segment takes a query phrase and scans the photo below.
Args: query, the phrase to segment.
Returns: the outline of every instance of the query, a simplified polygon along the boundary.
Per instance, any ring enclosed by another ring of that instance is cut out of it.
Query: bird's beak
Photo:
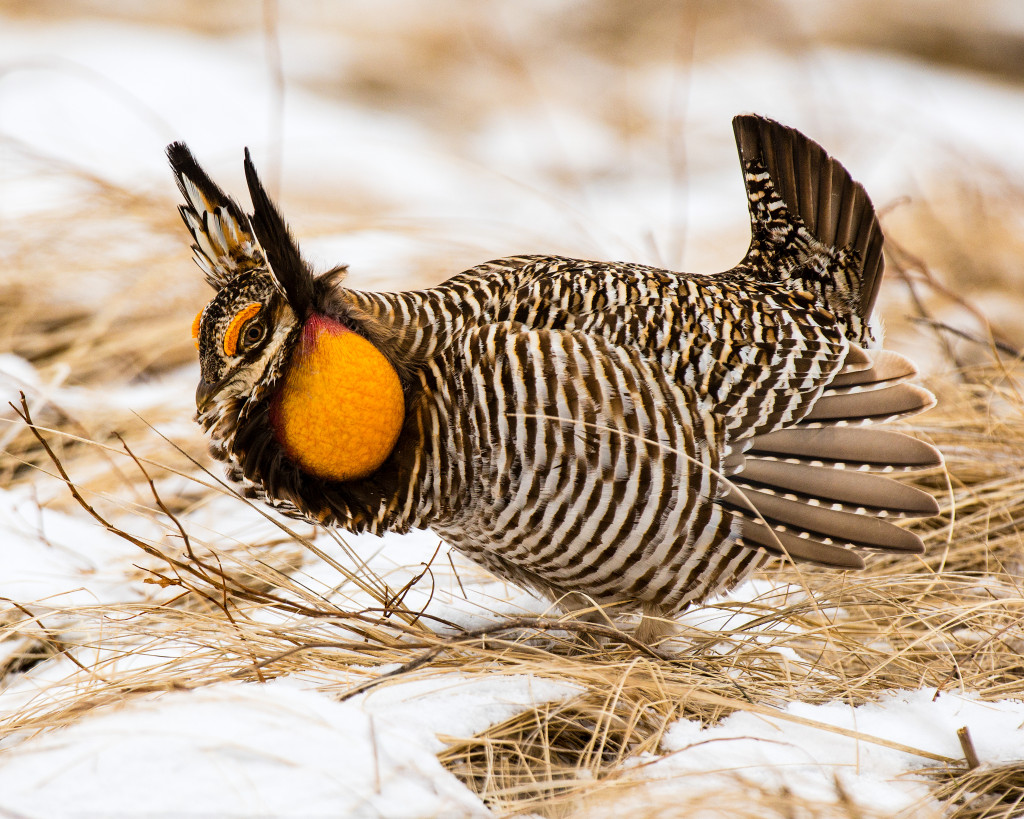
[[[218,390],[221,385],[218,383],[211,383],[201,379],[196,391],[196,404],[198,413],[203,413]]]

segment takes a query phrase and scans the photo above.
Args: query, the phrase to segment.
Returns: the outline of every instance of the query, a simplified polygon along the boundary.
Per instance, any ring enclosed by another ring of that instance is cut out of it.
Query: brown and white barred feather
[[[638,265],[541,256],[503,258],[468,270],[429,290],[395,293],[356,292],[343,286],[341,268],[316,280],[309,295],[327,315],[347,315],[404,373],[407,414],[397,445],[375,473],[359,481],[331,482],[309,476],[283,456],[270,428],[270,385],[202,420],[211,431],[213,453],[229,463],[231,478],[280,508],[355,531],[399,531],[430,526],[456,548],[496,573],[577,607],[582,597],[666,616],[733,585],[770,553],[843,569],[864,566],[857,549],[921,552],[921,540],[888,519],[935,514],[935,500],[887,475],[937,467],[942,458],[934,448],[903,434],[868,426],[928,409],[934,398],[907,381],[917,373],[909,360],[879,349],[881,338],[869,323],[882,274],[882,235],[868,196],[837,161],[800,133],[759,116],[734,119],[752,224],[751,246],[740,265],[715,277],[680,273]],[[242,269],[300,257],[264,193],[252,223],[263,241],[286,246],[264,255],[253,241],[249,222],[181,147],[171,158],[188,203],[182,210],[199,261],[214,286],[224,286]]]
[[[758,560],[758,551],[738,545],[735,517],[716,501],[723,490],[720,468],[726,433],[722,417],[700,411],[692,390],[675,382],[635,350],[614,346],[600,337],[575,331],[523,330],[513,323],[491,324],[467,334],[447,366],[460,375],[429,414],[436,428],[448,434],[447,448],[462,455],[449,469],[462,473],[456,492],[455,508],[435,530],[462,551],[494,571],[544,591],[555,599],[581,592],[600,603],[628,602],[656,605],[670,614],[737,578]]]

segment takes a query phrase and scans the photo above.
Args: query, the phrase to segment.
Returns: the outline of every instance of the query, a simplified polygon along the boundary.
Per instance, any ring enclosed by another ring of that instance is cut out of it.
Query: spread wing
[[[889,519],[927,517],[939,512],[933,496],[887,476],[940,467],[943,457],[933,446],[896,431],[879,429],[876,424],[924,411],[935,403],[932,393],[907,381],[918,374],[911,361],[890,351],[875,351],[866,364],[849,365],[830,381],[810,409],[799,421],[775,431],[754,436],[742,442],[743,455],[730,468],[732,485],[721,501],[743,518],[741,529],[745,541],[778,553],[784,549],[793,557],[842,568],[862,568],[863,560],[851,548],[918,553],[924,551],[920,537],[891,523]]]

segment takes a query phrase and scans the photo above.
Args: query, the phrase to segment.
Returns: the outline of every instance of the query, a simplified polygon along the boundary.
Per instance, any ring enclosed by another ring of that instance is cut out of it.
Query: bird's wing
[[[742,518],[741,529],[744,541],[778,552],[784,548],[791,556],[842,568],[860,568],[864,562],[850,547],[914,553],[923,552],[923,543],[916,534],[891,524],[887,519],[933,516],[940,510],[930,494],[892,479],[886,475],[932,469],[942,465],[942,455],[932,446],[899,432],[879,429],[873,425],[923,411],[935,404],[932,393],[907,381],[918,373],[910,360],[889,351],[872,352],[867,364],[850,364],[833,377],[806,414],[795,423],[776,431],[755,435],[737,444],[727,467],[731,484],[721,502]]]
[[[700,412],[691,389],[677,384],[637,350],[614,345],[599,336],[570,331],[524,329],[511,321],[473,328],[445,355],[449,386],[435,412],[453,426],[451,442],[469,490],[454,518],[460,522],[455,544],[499,572],[538,585],[555,594],[576,589],[600,598],[671,598],[703,581],[699,567],[711,566],[708,576],[728,580],[727,564],[738,562],[732,514],[714,501],[723,491],[719,466],[726,439],[722,417]],[[737,547],[751,561],[751,551]]]
[[[784,431],[737,439],[730,431],[728,412],[707,412],[694,389],[681,385],[639,352],[580,332],[523,329],[507,323],[474,329],[463,343],[460,390],[465,411],[461,451],[472,452],[485,497],[472,500],[488,511],[492,537],[499,543],[506,530],[517,532],[516,555],[541,568],[570,572],[563,561],[587,562],[612,541],[626,541],[607,559],[626,572],[649,568],[652,553],[663,567],[689,565],[686,550],[706,549],[710,558],[732,556],[740,545],[831,567],[858,568],[864,564],[856,548],[919,553],[921,538],[886,519],[934,515],[938,508],[930,495],[879,473],[933,468],[942,462],[934,448],[900,433],[854,426],[927,408],[931,395],[904,381],[915,374],[908,361],[891,353],[838,377],[802,422]],[[557,530],[539,525],[546,515],[562,522]],[[689,511],[674,518],[682,503]]]
[[[780,429],[802,418],[840,370],[866,367],[870,360],[850,343],[835,326],[835,317],[818,307],[812,294],[790,290],[778,284],[672,273],[645,266],[553,259],[516,292],[511,317],[525,327],[567,329],[602,336],[615,346],[636,350],[684,387],[689,387],[702,411],[723,416],[734,437],[747,437]]]
[[[167,147],[167,154],[178,186],[187,203],[178,207],[179,211],[193,239],[192,247],[196,261],[212,288],[218,290],[242,272],[267,266],[264,255],[254,236],[248,219],[238,204],[213,182],[200,166],[184,143],[176,142]]]

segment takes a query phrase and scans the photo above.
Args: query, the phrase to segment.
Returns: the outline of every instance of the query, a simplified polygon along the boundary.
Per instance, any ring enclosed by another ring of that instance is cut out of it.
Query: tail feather
[[[753,236],[744,264],[775,280],[798,279],[798,285],[822,294],[831,308],[866,322],[872,311],[884,269],[882,252],[883,236],[871,201],[863,187],[852,179],[844,167],[820,146],[796,130],[760,116],[744,115],[734,118],[733,125],[747,189]],[[859,323],[854,323],[852,338],[858,341],[862,334]]]
[[[750,458],[746,463],[742,472],[732,478],[733,482],[745,489],[765,491],[788,499],[835,510],[884,517],[914,517],[931,516],[938,512],[937,503],[931,495],[917,488],[868,472],[827,469],[805,464]]]
[[[844,544],[838,545],[827,539],[812,538],[804,533],[796,534],[783,525],[776,525],[769,528],[758,519],[748,516],[744,513],[736,513],[743,519],[742,540],[745,544],[762,548],[769,553],[788,557],[796,561],[806,562],[838,569],[862,569],[866,566],[863,558]]]
[[[816,401],[810,412],[798,423],[803,426],[824,424],[837,425],[856,425],[868,423],[880,423],[925,411],[935,405],[934,395],[924,388],[908,383],[900,383],[873,390],[825,394]]]
[[[897,354],[879,351],[865,361],[854,355],[851,366],[845,366],[801,421],[786,429],[755,436],[742,448],[742,462],[731,456],[730,487],[720,501],[740,519],[740,537],[744,542],[796,559],[839,568],[856,568],[863,563],[852,549],[872,549],[914,553],[924,551],[920,537],[889,522],[886,518],[930,517],[940,511],[932,495],[880,474],[935,468],[943,462],[937,449],[902,433],[872,428],[870,424],[920,412],[934,404],[932,393],[905,380],[917,374],[912,362]]]
[[[817,507],[769,494],[745,492],[746,499],[773,527],[778,525],[804,539],[831,543],[841,548],[864,548],[919,553],[924,551],[922,542],[917,535],[881,519],[860,514]],[[744,522],[743,533],[745,538],[750,527],[753,519]],[[725,504],[739,506],[743,502],[730,497]]]
[[[872,365],[873,359],[863,348],[855,344],[849,347],[841,372],[846,373],[858,372],[869,369]]]
[[[868,549],[920,554],[925,549],[919,536],[890,522],[887,518],[927,517],[938,513],[938,505],[932,496],[923,491],[880,475],[812,463],[792,463],[758,456],[748,451],[743,470],[730,478],[731,485],[719,502],[740,519],[739,533],[742,541],[794,559],[839,568],[860,568],[865,564],[854,549]]]

